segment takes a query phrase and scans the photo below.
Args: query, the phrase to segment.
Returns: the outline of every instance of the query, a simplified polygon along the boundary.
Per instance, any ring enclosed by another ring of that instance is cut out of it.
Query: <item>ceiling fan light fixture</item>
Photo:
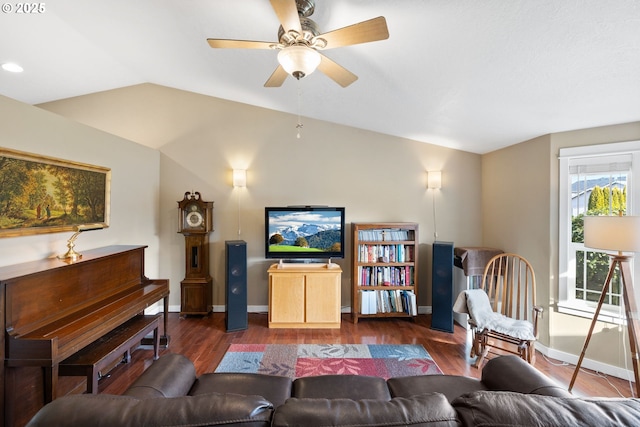
[[[321,55],[314,49],[301,45],[293,45],[295,46],[284,47],[278,54],[278,61],[287,73],[298,79],[310,74],[318,67],[321,61]]]

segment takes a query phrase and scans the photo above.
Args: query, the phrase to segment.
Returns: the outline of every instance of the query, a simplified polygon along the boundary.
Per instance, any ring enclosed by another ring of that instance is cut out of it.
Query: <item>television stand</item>
[[[296,261],[285,263],[281,258],[278,263],[271,266],[280,269],[290,268],[290,266],[298,267],[303,266],[301,267],[309,266],[313,265],[313,268],[324,267],[330,269],[340,268],[338,264],[332,262],[330,258],[329,258],[326,263],[319,263],[311,261],[312,260]]]
[[[269,309],[268,318],[269,328],[340,328],[341,318],[341,269],[338,264],[316,263],[305,264],[285,263],[272,264],[268,271],[269,279]]]

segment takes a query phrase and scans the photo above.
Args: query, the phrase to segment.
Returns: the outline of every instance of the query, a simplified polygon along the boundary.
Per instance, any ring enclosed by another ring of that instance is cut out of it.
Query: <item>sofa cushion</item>
[[[488,390],[517,392],[527,394],[537,394],[564,397],[573,397],[568,391],[546,376],[518,356],[510,355],[495,357],[487,362],[482,371],[482,381]]]
[[[510,392],[493,392],[481,391],[460,397],[451,403],[457,412],[463,426],[496,426],[501,425],[513,427],[535,426],[556,427],[586,426],[603,427],[640,426],[640,399],[608,399],[604,398],[594,399],[588,399],[546,396],[533,394],[528,395]]]
[[[369,399],[356,400],[348,399],[305,399],[292,398],[274,411],[272,427],[296,426],[315,427],[324,426],[349,426],[370,427],[383,426],[387,427],[400,426],[451,427],[459,425],[454,411],[444,395],[437,393],[431,393],[407,398],[394,398],[388,401]]]
[[[385,380],[381,377],[350,375],[322,375],[320,376],[304,377],[294,380],[293,384],[292,397],[301,398],[328,398],[332,399],[339,398],[354,399],[376,399],[386,401],[392,399]]]
[[[444,394],[450,402],[460,396],[475,391],[484,390],[487,388],[477,379],[460,376],[444,375],[423,375],[419,376],[414,376],[390,378],[386,381],[392,397],[408,397],[420,394],[438,392]]]
[[[196,373],[195,368],[191,360],[180,354],[168,354],[161,357],[152,364],[122,395],[140,398],[167,397],[175,397],[187,395],[196,378]]]
[[[243,395],[257,395],[262,396],[276,406],[283,404],[291,395],[292,380],[288,377],[253,373],[211,373],[204,374],[197,379],[189,392],[190,395],[194,395],[207,394],[213,392],[221,392],[238,394]]]
[[[57,399],[43,407],[26,426],[30,427],[49,426],[66,427],[109,427],[118,426],[122,427],[133,426],[157,427],[188,426],[222,426],[269,427],[273,409],[272,404],[259,396],[244,396],[229,394],[212,393],[208,395],[141,399],[123,396],[109,395],[71,395]]]

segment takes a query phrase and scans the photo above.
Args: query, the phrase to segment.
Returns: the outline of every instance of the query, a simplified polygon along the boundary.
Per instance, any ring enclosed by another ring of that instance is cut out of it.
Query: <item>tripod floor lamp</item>
[[[624,304],[635,380],[636,396],[640,396],[640,365],[638,332],[640,332],[640,321],[638,317],[637,303],[633,286],[633,279],[630,267],[630,261],[634,255],[623,255],[623,252],[640,252],[640,216],[584,216],[584,246],[605,251],[617,251],[617,254],[609,254],[610,260],[610,268],[588,333],[581,353],[568,389],[572,390],[574,384],[582,363],[601,309],[617,267],[620,272]]]

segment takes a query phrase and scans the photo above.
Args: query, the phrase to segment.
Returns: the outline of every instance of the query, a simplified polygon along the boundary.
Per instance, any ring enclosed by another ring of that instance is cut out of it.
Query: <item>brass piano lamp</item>
[[[70,238],[67,243],[68,249],[66,253],[58,256],[59,259],[64,260],[69,260],[72,262],[76,261],[82,257],[82,255],[74,250],[75,242],[80,233],[87,231],[95,230],[100,229],[104,229],[105,225],[101,223],[95,223],[93,224],[84,224],[75,226],[75,232]]]

